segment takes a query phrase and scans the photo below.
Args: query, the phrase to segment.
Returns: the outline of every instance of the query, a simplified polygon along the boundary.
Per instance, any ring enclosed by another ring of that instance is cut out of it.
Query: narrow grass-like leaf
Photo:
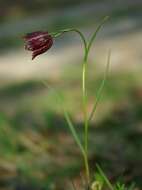
[[[110,190],[114,190],[113,186],[110,182],[109,180],[104,173],[98,164],[96,164],[97,169],[104,180],[105,184],[106,183]]]
[[[69,127],[72,134],[74,138],[82,153],[84,154],[84,149],[80,141],[74,126],[71,120],[68,112],[63,108],[64,111],[64,115]]]
[[[94,41],[95,40],[98,33],[101,28],[106,21],[109,19],[109,16],[106,16],[102,20],[98,26],[95,32],[94,33],[91,38],[88,45],[88,48],[87,48],[87,55],[89,52]],[[88,55],[87,56],[88,56]]]
[[[76,129],[75,131],[75,127],[71,120],[70,116],[68,112],[63,105],[63,98],[61,93],[55,89],[49,86],[46,82],[47,81],[42,81],[43,84],[47,87],[53,90],[54,90],[54,91],[56,95],[57,99],[61,105],[63,112],[69,128],[73,137],[74,137],[75,141],[80,149],[83,155],[85,154],[85,152],[80,140],[78,135],[77,134]]]
[[[101,97],[103,89],[104,88],[108,73],[109,69],[110,63],[111,52],[109,50],[108,58],[107,59],[107,63],[104,75],[103,79],[99,88],[97,92],[96,99],[95,103],[94,104],[93,108],[90,114],[88,121],[90,122],[93,117],[95,112],[97,108],[97,106]]]

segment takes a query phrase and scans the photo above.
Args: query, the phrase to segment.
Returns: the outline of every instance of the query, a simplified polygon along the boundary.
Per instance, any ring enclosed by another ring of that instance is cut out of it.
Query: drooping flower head
[[[26,43],[25,48],[27,50],[32,51],[32,60],[37,56],[45,52],[49,49],[50,49],[53,44],[53,40],[52,36],[47,33],[49,32],[36,31],[38,32],[29,33],[26,35],[24,37]]]

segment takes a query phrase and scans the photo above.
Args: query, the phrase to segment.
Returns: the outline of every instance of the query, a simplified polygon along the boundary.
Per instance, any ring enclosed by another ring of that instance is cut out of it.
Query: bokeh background
[[[24,42],[22,38],[26,33],[41,30],[52,32],[62,29],[73,27],[79,29],[89,38],[93,32],[102,17],[109,15],[110,19],[103,27],[98,35],[89,57],[87,89],[88,93],[88,112],[90,111],[95,100],[95,96],[104,74],[108,52],[110,48],[112,53],[110,72],[95,117],[91,122],[89,142],[90,141],[89,156],[92,172],[95,171],[95,164],[99,163],[110,179],[115,182],[117,179],[128,184],[135,182],[136,186],[141,190],[142,186],[141,178],[142,174],[142,93],[142,4],[142,0],[26,0],[0,0],[0,109],[0,189],[10,190],[47,189],[64,189],[69,188],[73,179],[78,185],[80,177],[80,171],[83,175],[84,170],[80,153],[70,134],[62,112],[61,105],[57,102],[55,91],[44,85],[42,81],[44,81],[51,86],[62,91],[64,98],[64,104],[70,112],[79,134],[82,137],[83,121],[81,95],[81,68],[83,52],[79,37],[75,33],[66,34],[54,41],[54,46],[46,53],[31,61],[31,53],[24,50]]]

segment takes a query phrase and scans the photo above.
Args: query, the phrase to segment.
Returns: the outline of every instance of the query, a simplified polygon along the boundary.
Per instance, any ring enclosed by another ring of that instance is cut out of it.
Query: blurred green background
[[[10,190],[47,189],[69,189],[71,179],[79,183],[80,173],[84,171],[80,153],[70,134],[62,112],[62,106],[58,102],[54,90],[48,88],[42,83],[43,79],[48,84],[63,92],[64,100],[64,104],[70,112],[79,134],[82,138],[83,121],[81,97],[81,70],[82,56],[83,52],[79,37],[73,33],[67,34],[54,41],[54,45],[51,50],[31,61],[31,53],[24,50],[24,42],[22,38],[26,33],[41,30],[52,32],[62,29],[74,27],[80,29],[89,38],[93,32],[102,17],[109,15],[110,19],[101,30],[91,51],[88,66],[88,79],[87,83],[88,97],[88,112],[91,110],[97,90],[102,80],[105,68],[107,55],[110,48],[112,52],[110,72],[95,117],[92,121],[89,136],[90,147],[89,150],[89,158],[92,171],[95,171],[95,163],[99,163],[103,169],[114,183],[117,179],[128,184],[135,182],[137,187],[141,190],[142,186],[141,178],[142,174],[142,80],[141,74],[142,72],[142,67],[141,63],[142,59],[142,0],[137,0],[133,1],[129,0],[41,0],[1,0],[0,13],[0,189]]]

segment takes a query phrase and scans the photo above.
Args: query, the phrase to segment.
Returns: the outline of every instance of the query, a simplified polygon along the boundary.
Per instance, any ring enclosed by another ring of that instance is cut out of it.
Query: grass
[[[1,141],[0,148],[0,165],[4,171],[0,175],[1,181],[5,172],[7,172],[7,182],[3,185],[7,186],[10,179],[12,180],[12,186],[19,186],[18,181],[26,187],[36,185],[38,188],[51,186],[57,184],[59,188],[64,186],[70,178],[78,179],[80,169],[83,173],[82,163],[80,161],[80,153],[68,131],[67,126],[61,111],[60,107],[55,100],[55,93],[41,85],[36,81],[25,81],[25,82],[2,87],[0,90],[1,113],[0,114],[0,137]],[[141,119],[142,115],[141,102],[141,74],[125,73],[120,72],[110,75],[104,90],[103,95],[96,114],[96,122],[92,121],[90,130],[89,139],[90,144],[89,155],[92,171],[95,170],[95,162],[100,164],[111,181],[115,183],[117,179],[129,185],[132,181],[136,182],[137,186],[141,187],[141,171],[139,166],[141,165],[141,151],[142,146],[141,139]],[[78,133],[82,138],[82,120],[80,100],[79,87],[80,70],[78,66],[75,70],[71,68],[63,74],[57,83],[51,84],[62,89],[65,99],[65,105],[68,107],[73,119],[77,126]],[[90,67],[88,85],[88,95],[91,99],[89,104],[91,107],[93,100],[93,95],[98,87],[102,78],[101,73],[93,73],[92,65]],[[12,177],[8,178],[9,174]]]

